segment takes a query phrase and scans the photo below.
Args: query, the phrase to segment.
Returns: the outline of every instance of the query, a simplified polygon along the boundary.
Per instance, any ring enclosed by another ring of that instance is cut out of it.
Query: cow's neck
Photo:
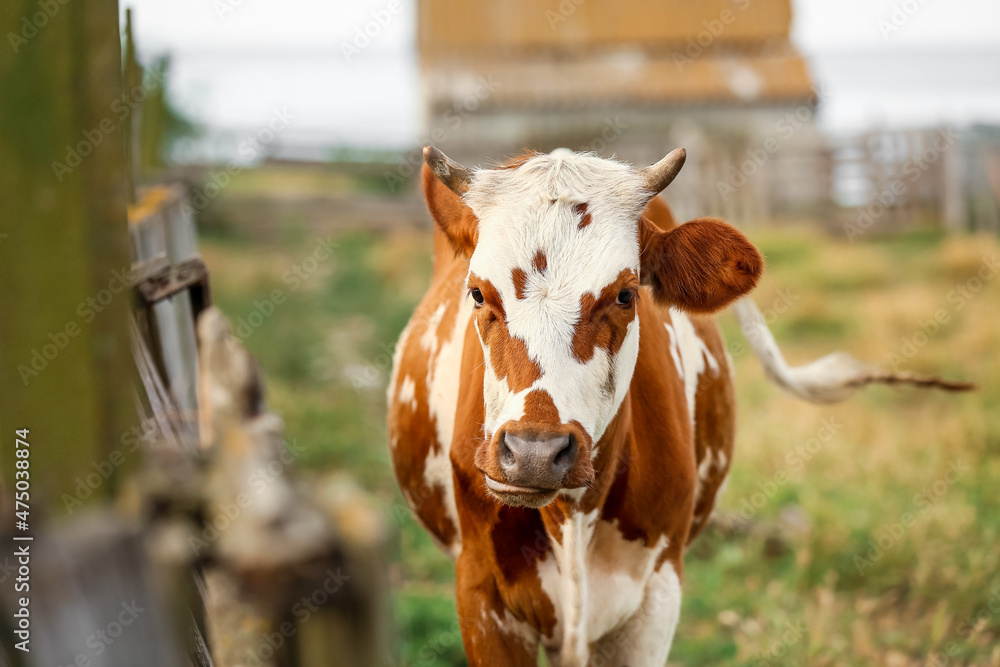
[[[551,503],[540,510],[560,572],[560,599],[563,623],[562,664],[569,665],[576,664],[576,658],[587,655],[586,615],[589,595],[586,577],[588,552],[598,520],[614,480],[624,465],[632,415],[629,391],[615,417],[597,445],[599,456],[594,462],[596,477],[594,483],[578,499],[572,495],[561,494]]]

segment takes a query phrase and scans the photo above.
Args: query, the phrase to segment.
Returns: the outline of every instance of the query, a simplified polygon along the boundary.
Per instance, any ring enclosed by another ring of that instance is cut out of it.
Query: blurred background
[[[267,147],[266,156],[279,160],[384,163],[378,179],[392,192],[404,186],[420,158],[414,147],[433,142],[458,159],[479,164],[523,147],[591,149],[638,163],[653,162],[668,146],[685,145],[691,155],[682,192],[673,193],[673,203],[687,217],[712,211],[745,220],[822,215],[827,222],[844,222],[836,207],[862,207],[883,193],[908,159],[922,155],[943,128],[953,128],[958,150],[918,165],[919,175],[877,224],[878,228],[918,217],[933,205],[948,225],[996,226],[996,213],[985,200],[996,201],[996,125],[1000,106],[1000,11],[994,3],[964,0],[939,7],[917,0],[832,4],[815,1],[722,0],[691,6],[681,3],[518,2],[508,6],[444,1],[331,3],[298,0],[277,11],[271,6],[228,0],[210,3],[189,1],[176,4],[137,2],[140,53],[171,56],[168,92],[180,111],[198,122],[202,134],[173,145],[170,158],[187,162],[229,159],[242,139],[264,125],[278,107],[296,118]]]
[[[1000,4],[989,0],[706,0],[559,0],[503,2],[443,0],[366,0],[350,3],[313,0],[122,0],[131,13],[128,63],[144,70],[142,120],[130,126],[131,177],[140,189],[127,214],[134,233],[148,217],[177,218],[186,235],[169,247],[172,262],[197,255],[211,279],[211,301],[229,319],[234,335],[259,362],[269,408],[281,416],[296,466],[313,487],[364,498],[343,539],[376,546],[378,576],[346,568],[388,596],[376,634],[396,665],[465,665],[455,612],[452,563],[413,520],[395,484],[385,441],[385,393],[395,341],[430,281],[431,224],[415,186],[424,144],[432,143],[462,163],[487,166],[526,147],[547,151],[562,145],[646,166],[678,145],[688,148],[687,165],[664,195],[680,219],[717,215],[742,228],[764,253],[769,265],[755,298],[791,363],[802,363],[838,348],[891,370],[920,372],[976,382],[978,393],[958,395],[872,388],[843,405],[820,407],[798,403],[769,386],[728,313],[719,316],[736,369],[740,427],[733,473],[716,522],[688,552],[684,604],[670,665],[1000,665],[1000,284]],[[190,314],[202,297],[192,292],[190,303],[155,306],[185,333],[155,345],[173,350],[158,361],[169,403],[192,412],[200,399]],[[150,259],[159,246],[133,233],[132,259]]]

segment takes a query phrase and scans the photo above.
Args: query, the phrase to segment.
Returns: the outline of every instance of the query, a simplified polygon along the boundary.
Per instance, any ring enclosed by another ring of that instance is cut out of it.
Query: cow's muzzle
[[[560,488],[567,474],[578,459],[579,450],[576,440],[572,434],[560,435],[542,433],[518,435],[508,432],[502,434],[498,444],[500,465],[505,477],[512,485],[552,490]]]
[[[533,507],[540,507],[551,501],[560,490],[583,487],[594,479],[593,465],[590,459],[589,439],[581,429],[534,427],[516,422],[511,422],[502,427],[491,439],[483,443],[476,453],[476,466],[484,475],[487,488],[491,494],[507,504]]]

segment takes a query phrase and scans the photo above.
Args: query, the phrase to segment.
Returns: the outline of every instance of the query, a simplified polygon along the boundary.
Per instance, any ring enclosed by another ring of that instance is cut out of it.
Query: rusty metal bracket
[[[133,269],[133,283],[141,300],[146,307],[171,297],[185,290],[190,291],[195,318],[206,308],[211,305],[211,294],[209,282],[208,270],[201,257],[193,257],[171,265],[164,255],[159,255]]]

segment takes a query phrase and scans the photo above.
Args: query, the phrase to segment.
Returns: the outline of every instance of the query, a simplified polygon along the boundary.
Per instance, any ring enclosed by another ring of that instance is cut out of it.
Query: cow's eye
[[[473,298],[477,305],[482,305],[484,302],[484,298],[480,289],[478,288],[473,288],[471,291],[472,298]]]
[[[616,302],[619,305],[627,305],[632,301],[633,297],[633,291],[626,289],[624,289],[619,292]]]

